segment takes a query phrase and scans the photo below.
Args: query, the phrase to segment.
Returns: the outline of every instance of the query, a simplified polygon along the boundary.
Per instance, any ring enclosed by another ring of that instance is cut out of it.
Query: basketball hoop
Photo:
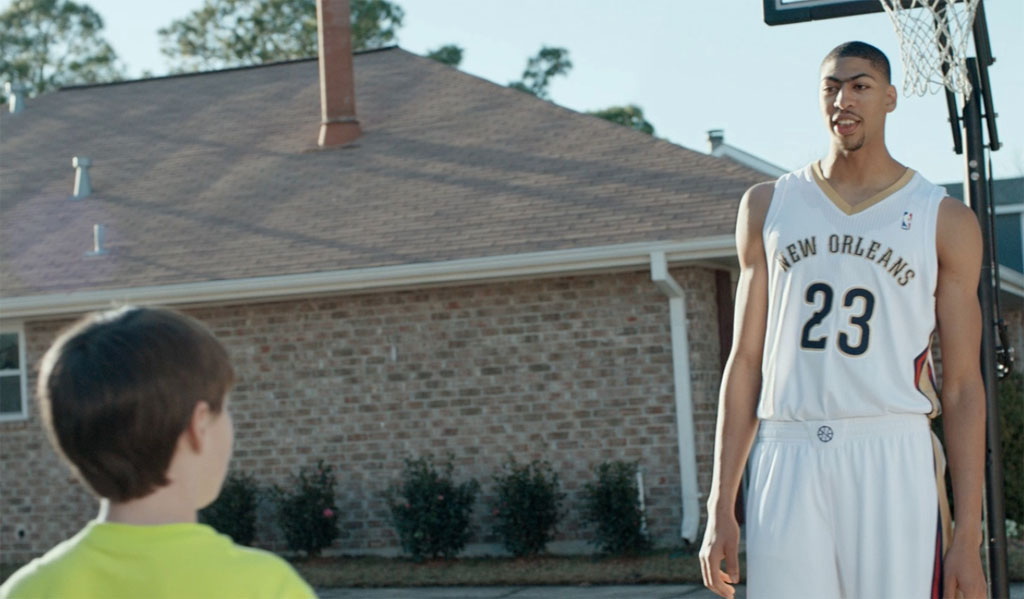
[[[879,0],[892,22],[900,43],[904,74],[903,90],[905,94],[922,96],[940,91],[944,87],[954,92],[969,94],[972,89],[965,62],[968,44],[979,0],[966,0],[959,2],[952,0]]]

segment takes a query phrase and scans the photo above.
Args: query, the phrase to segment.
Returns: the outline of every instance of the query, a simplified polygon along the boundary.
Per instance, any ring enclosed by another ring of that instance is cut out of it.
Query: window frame
[[[26,362],[26,348],[24,327],[22,322],[18,321],[10,322],[0,322],[0,334],[17,334],[19,366],[16,372],[13,368],[0,370],[0,376],[14,376],[15,371],[19,377],[21,393],[21,412],[0,413],[0,422],[14,422],[27,420],[29,416],[28,404],[30,403],[28,393],[28,370]]]

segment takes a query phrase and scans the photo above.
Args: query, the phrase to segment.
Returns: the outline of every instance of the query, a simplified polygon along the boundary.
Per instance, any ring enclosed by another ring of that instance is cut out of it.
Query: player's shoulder
[[[973,210],[961,201],[951,197],[947,196],[942,198],[939,205],[937,227],[940,238],[959,235],[980,235],[980,226]]]
[[[811,171],[813,167],[813,163],[802,168],[784,174],[775,180],[760,182],[747,189],[741,201],[741,210],[752,216],[763,216],[767,214],[770,205],[778,189],[786,189],[791,186],[812,181]]]
[[[972,209],[963,202],[955,198],[949,196],[945,196],[940,200],[939,209],[939,217],[954,222],[971,222],[976,223],[976,218]]]
[[[952,197],[944,197],[940,202],[936,226],[936,246],[940,264],[954,264],[961,260],[974,261],[976,257],[980,259],[982,244],[982,236],[978,219],[972,210],[962,202]]]
[[[763,222],[771,203],[774,193],[776,181],[766,181],[754,185],[745,192],[741,200],[739,210],[741,215],[750,220]]]

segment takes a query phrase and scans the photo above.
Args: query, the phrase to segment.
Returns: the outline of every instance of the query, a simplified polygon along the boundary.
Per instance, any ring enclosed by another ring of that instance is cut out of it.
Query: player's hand
[[[711,515],[706,530],[699,556],[705,586],[720,596],[731,599],[735,596],[735,589],[732,585],[737,584],[740,579],[738,552],[740,535],[739,526],[734,515],[717,516]],[[727,570],[722,571],[721,564],[724,559]]]
[[[987,595],[987,585],[983,570],[978,543],[960,542],[955,536],[944,559],[944,578],[943,593],[945,599],[985,599]]]

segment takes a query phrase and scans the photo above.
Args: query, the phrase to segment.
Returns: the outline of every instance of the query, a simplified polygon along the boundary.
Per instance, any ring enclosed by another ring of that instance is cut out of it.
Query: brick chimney
[[[349,0],[317,0],[318,43],[321,98],[321,122],[318,140],[319,147],[340,146],[351,142],[361,135],[361,129],[356,118]]]

